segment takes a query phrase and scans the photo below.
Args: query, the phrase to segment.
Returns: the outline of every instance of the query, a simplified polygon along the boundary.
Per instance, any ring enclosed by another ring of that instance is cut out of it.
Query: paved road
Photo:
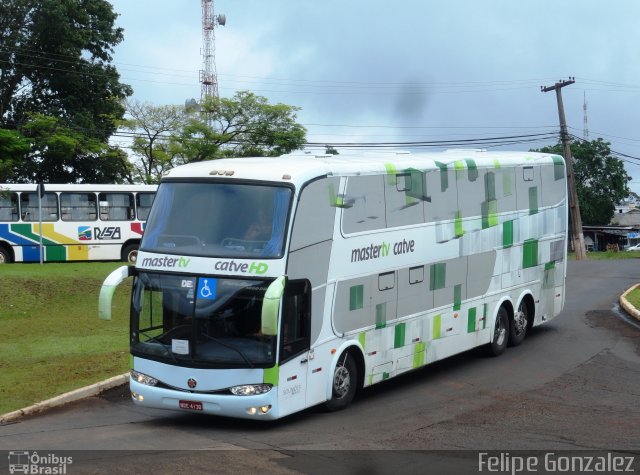
[[[118,390],[0,428],[0,450],[82,450],[101,449],[134,450],[138,452],[76,452],[76,469],[91,467],[87,473],[113,473],[114,466],[122,473],[137,473],[143,466],[156,468],[161,473],[191,473],[201,470],[230,473],[260,470],[265,473],[382,473],[423,471],[427,462],[440,473],[446,473],[452,458],[477,460],[478,452],[430,453],[428,462],[420,450],[561,450],[608,449],[635,454],[637,464],[640,459],[640,326],[624,319],[616,309],[617,296],[640,279],[640,264],[637,260],[570,262],[567,286],[568,301],[561,316],[531,333],[523,344],[496,358],[485,357],[479,350],[466,353],[364,391],[347,411],[327,414],[316,408],[271,424],[136,408],[130,403],[126,390]],[[222,449],[216,452],[183,452],[153,453],[154,450],[189,450],[194,449]],[[358,452],[334,452],[336,448]],[[234,449],[263,449],[240,452]]]

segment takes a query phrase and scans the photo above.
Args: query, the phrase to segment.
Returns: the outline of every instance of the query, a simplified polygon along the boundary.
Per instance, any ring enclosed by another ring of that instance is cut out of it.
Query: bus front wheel
[[[346,350],[340,357],[336,365],[333,376],[332,385],[332,398],[326,402],[326,406],[329,411],[337,411],[345,408],[353,401],[357,387],[357,367],[353,356]]]

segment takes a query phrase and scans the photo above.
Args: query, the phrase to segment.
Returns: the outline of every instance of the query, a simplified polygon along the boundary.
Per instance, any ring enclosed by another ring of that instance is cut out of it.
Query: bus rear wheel
[[[529,308],[524,298],[520,303],[516,312],[510,324],[509,343],[512,346],[519,346],[525,338],[528,326],[529,326]]]
[[[326,408],[330,411],[334,411],[341,410],[349,406],[355,395],[357,387],[357,369],[355,360],[346,350],[340,357],[336,365],[333,376],[332,385],[332,398],[326,402]]]
[[[509,335],[509,314],[503,305],[499,310],[496,318],[492,340],[489,346],[490,354],[494,356],[498,356],[503,353],[507,346]]]

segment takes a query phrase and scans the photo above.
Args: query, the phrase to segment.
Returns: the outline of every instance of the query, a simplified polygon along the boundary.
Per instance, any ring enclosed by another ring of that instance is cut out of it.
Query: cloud
[[[231,95],[236,89],[249,89],[272,100],[302,107],[298,117],[306,124],[388,125],[398,128],[373,129],[308,126],[309,137],[346,141],[426,137],[450,138],[453,133],[505,135],[506,127],[558,126],[556,100],[552,93],[542,94],[538,88],[570,75],[577,76],[577,83],[563,91],[567,119],[576,134],[582,133],[582,91],[587,89],[591,138],[597,138],[597,132],[633,139],[636,134],[635,125],[640,121],[637,89],[623,88],[618,84],[636,84],[640,75],[636,46],[640,41],[640,31],[636,26],[640,4],[629,2],[603,3],[599,0],[516,2],[512,0],[431,2],[366,0],[323,0],[216,0],[216,13],[227,14],[227,26],[216,29],[216,55],[221,95]],[[199,97],[198,71],[201,67],[201,2],[177,0],[113,0],[125,30],[125,43],[118,47],[116,61],[156,67],[155,75],[121,70],[123,77],[134,77],[135,95],[159,104],[183,102],[186,97]],[[613,149],[640,157],[640,141],[611,139]],[[406,126],[445,127],[478,127],[474,129],[401,129]],[[640,166],[631,166],[629,171],[640,178]]]

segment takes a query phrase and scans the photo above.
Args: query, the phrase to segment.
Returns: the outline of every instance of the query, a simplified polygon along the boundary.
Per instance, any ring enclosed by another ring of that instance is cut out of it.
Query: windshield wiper
[[[232,350],[236,351],[248,365],[252,368],[254,368],[253,364],[246,356],[241,350],[233,346],[223,342],[220,340],[207,334],[203,333],[201,335],[221,345]]]
[[[158,343],[167,355],[169,355],[174,363],[178,364],[178,361],[173,352],[168,349],[165,343],[164,343],[158,339],[164,336],[167,332],[157,337],[150,336],[146,332],[140,331],[138,333],[148,338],[147,340],[140,343],[144,343],[153,342]]]

